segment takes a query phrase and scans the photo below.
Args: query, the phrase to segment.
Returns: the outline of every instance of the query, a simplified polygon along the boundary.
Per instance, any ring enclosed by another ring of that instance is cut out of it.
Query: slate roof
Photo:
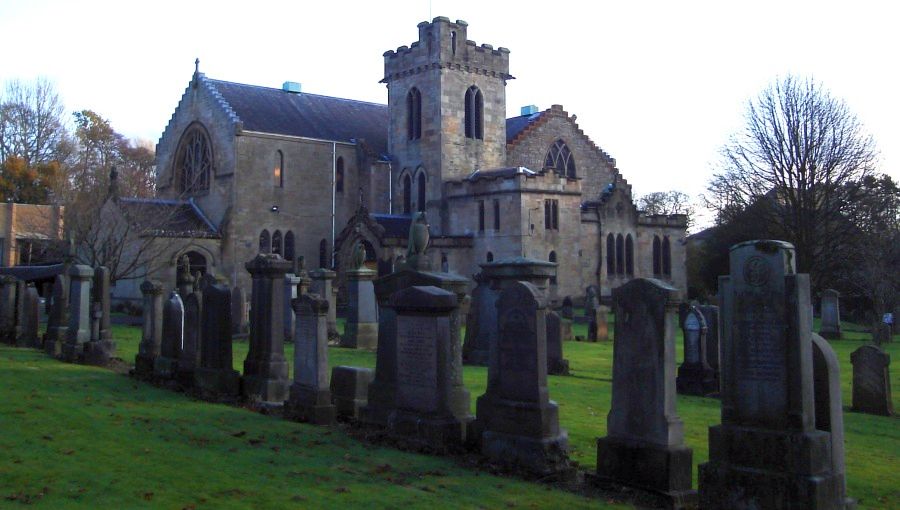
[[[290,93],[280,89],[209,79],[206,81],[215,88],[241,121],[245,130],[342,142],[350,142],[354,139],[364,139],[378,155],[387,154],[387,140],[389,121],[387,105],[306,93]]]
[[[530,124],[538,120],[544,112],[538,112],[534,114],[515,117],[506,119],[506,139],[507,143],[511,143],[515,138],[519,134]]]
[[[119,198],[117,203],[128,220],[132,222],[143,234],[161,237],[184,237],[217,239],[222,237],[217,229],[205,216],[193,200],[184,201],[179,200],[130,198]]]
[[[406,238],[409,234],[410,225],[412,220],[411,215],[372,214],[370,215],[372,219],[385,229],[384,236],[392,238]]]
[[[508,178],[522,174],[529,176],[539,175],[540,174],[525,167],[508,167],[506,168],[502,168],[486,170],[476,170],[466,177],[466,180],[471,181],[475,181],[485,179],[489,179]]]

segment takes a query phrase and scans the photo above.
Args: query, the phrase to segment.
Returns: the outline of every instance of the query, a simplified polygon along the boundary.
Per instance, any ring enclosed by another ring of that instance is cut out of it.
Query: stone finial
[[[413,218],[410,228],[408,243],[407,259],[409,260],[416,256],[425,254],[430,238],[429,227],[425,212],[421,211],[416,213]]]

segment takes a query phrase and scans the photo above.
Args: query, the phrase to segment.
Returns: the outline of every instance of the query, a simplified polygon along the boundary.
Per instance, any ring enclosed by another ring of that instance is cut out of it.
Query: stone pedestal
[[[832,289],[826,289],[821,294],[821,321],[819,334],[826,339],[840,339],[842,336],[841,328],[839,303],[840,293]]]
[[[497,303],[499,337],[492,351],[486,393],[477,399],[477,420],[475,429],[480,433],[481,452],[492,462],[508,469],[523,469],[541,476],[568,468],[567,454],[568,446],[567,433],[559,427],[557,404],[549,399],[547,385],[546,303],[542,292],[528,282],[510,282],[500,294]]]
[[[336,339],[340,336],[337,330],[336,313],[336,290],[333,285],[333,282],[336,277],[336,272],[323,268],[313,270],[309,271],[310,283],[310,292],[318,294],[326,299],[329,304],[327,319],[327,323],[329,339]]]
[[[230,401],[236,399],[240,392],[240,376],[233,367],[232,344],[232,293],[226,285],[214,284],[204,289],[201,310],[201,329],[199,366],[194,372],[194,387],[201,398],[214,401]]]
[[[296,326],[294,335],[294,381],[290,388],[289,400],[285,404],[285,416],[294,420],[308,422],[319,425],[330,425],[335,422],[336,414],[335,407],[332,403],[328,375],[327,300],[315,294],[307,294],[293,300],[292,307],[296,317]]]
[[[376,349],[378,340],[378,325],[377,308],[374,290],[373,281],[378,274],[374,271],[364,268],[350,270],[346,272],[348,296],[348,302],[347,317],[344,334],[341,340],[341,347],[367,349]]]
[[[288,364],[284,357],[283,351],[284,343],[282,339],[284,321],[283,316],[283,280],[292,263],[274,254],[260,254],[245,265],[252,278],[251,314],[250,321],[250,348],[244,363],[244,378],[243,393],[245,398],[252,402],[261,402],[267,405],[281,405],[288,397],[289,380],[288,375]]]
[[[69,300],[69,321],[66,340],[62,350],[62,357],[65,361],[72,362],[82,361],[84,354],[84,346],[90,339],[90,318],[91,284],[94,273],[93,269],[84,265],[72,265],[69,270],[70,289]]]
[[[51,292],[51,306],[47,324],[47,331],[44,341],[44,349],[47,354],[54,357],[60,356],[62,352],[62,346],[65,342],[68,326],[68,302],[69,292],[68,279],[67,275],[60,274],[55,277]]]
[[[159,356],[162,336],[162,320],[163,302],[162,295],[163,289],[159,282],[151,280],[145,280],[140,287],[143,297],[143,310],[142,339],[139,345],[139,351],[135,359],[135,375],[140,379],[148,380],[152,378],[155,359]]]
[[[672,502],[694,499],[696,494],[691,488],[692,450],[684,445],[683,423],[676,413],[675,368],[675,329],[677,322],[678,290],[661,281],[638,278],[613,290],[615,325],[613,363],[612,403],[607,419],[607,436],[598,440],[597,475],[601,479],[666,495]]]
[[[330,385],[332,399],[339,417],[354,420],[359,418],[360,410],[366,405],[369,386],[374,378],[374,370],[367,368],[344,366],[337,366],[332,369]]]
[[[714,372],[707,363],[706,342],[708,335],[708,327],[705,319],[698,307],[689,304],[682,325],[684,344],[684,361],[678,370],[676,385],[678,393],[699,396],[704,396],[714,393],[718,390],[717,383]]]
[[[15,277],[8,275],[0,275],[0,342],[11,344],[15,344],[16,300],[16,281]]]
[[[173,290],[169,298],[163,305],[162,334],[160,353],[155,359],[153,374],[154,378],[161,381],[175,379],[178,368],[178,361],[181,355],[183,344],[184,322],[184,305],[177,291]]]
[[[733,246],[730,255],[730,275],[719,278],[720,312],[722,316],[721,356],[722,424],[709,428],[709,462],[699,466],[700,507],[709,509],[790,508],[846,508],[843,474],[834,472],[831,433],[816,429],[814,399],[813,358],[809,315],[811,311],[808,274],[795,274],[796,256],[792,245],[778,241],[751,241]]]

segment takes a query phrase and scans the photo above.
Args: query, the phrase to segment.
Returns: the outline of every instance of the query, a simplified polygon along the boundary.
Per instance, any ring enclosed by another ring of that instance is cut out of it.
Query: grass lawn
[[[584,498],[536,484],[480,473],[447,460],[367,445],[337,431],[283,421],[236,408],[193,401],[181,395],[160,390],[102,369],[59,363],[35,351],[1,347],[0,352],[0,387],[5,388],[0,403],[0,448],[5,454],[0,461],[0,499],[0,506],[27,502],[48,508],[73,506],[94,507],[236,508],[369,506],[390,507],[602,507],[606,502]],[[832,342],[841,362],[848,489],[864,508],[900,508],[900,486],[896,483],[900,464],[900,420],[849,412],[851,375],[850,354],[869,337],[851,324],[844,324],[845,340]],[[596,463],[595,438],[604,435],[610,402],[612,343],[565,343],[564,348],[573,375],[549,377],[550,396],[559,403],[562,426],[569,431],[572,458],[589,470]],[[685,423],[686,443],[694,449],[694,464],[707,460],[707,427],[719,421],[719,402],[714,399],[678,396],[678,413]],[[374,366],[374,353],[330,348],[330,365]],[[122,359],[133,362],[141,329],[116,327],[114,332]],[[466,367],[463,375],[472,397],[472,411],[486,384],[486,368]],[[900,410],[900,369],[895,369],[891,376],[895,408]],[[241,369],[248,345],[243,341],[234,345],[235,368]],[[896,359],[900,352],[900,337],[886,349]],[[585,326],[576,324],[574,334],[586,336]]]

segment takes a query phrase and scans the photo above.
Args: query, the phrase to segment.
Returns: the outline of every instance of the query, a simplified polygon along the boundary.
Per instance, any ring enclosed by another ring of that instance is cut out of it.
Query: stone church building
[[[216,229],[214,234],[173,244],[172,263],[187,252],[195,269],[211,271],[249,290],[249,276],[242,266],[260,251],[275,252],[290,260],[302,256],[307,267],[347,268],[354,243],[363,242],[370,267],[387,274],[404,254],[411,213],[425,210],[431,231],[433,266],[471,277],[483,262],[519,256],[559,262],[558,275],[552,284],[551,297],[582,296],[587,285],[599,285],[603,296],[632,277],[658,277],[685,291],[685,216],[649,216],[636,209],[631,190],[612,159],[581,130],[573,117],[557,104],[543,111],[525,106],[518,117],[506,118],[506,85],[510,81],[509,50],[467,40],[467,22],[440,17],[418,24],[418,41],[384,53],[384,83],[389,94],[386,105],[305,93],[297,83],[287,82],[279,89],[215,80],[196,70],[157,146],[158,200],[189,204]]]

